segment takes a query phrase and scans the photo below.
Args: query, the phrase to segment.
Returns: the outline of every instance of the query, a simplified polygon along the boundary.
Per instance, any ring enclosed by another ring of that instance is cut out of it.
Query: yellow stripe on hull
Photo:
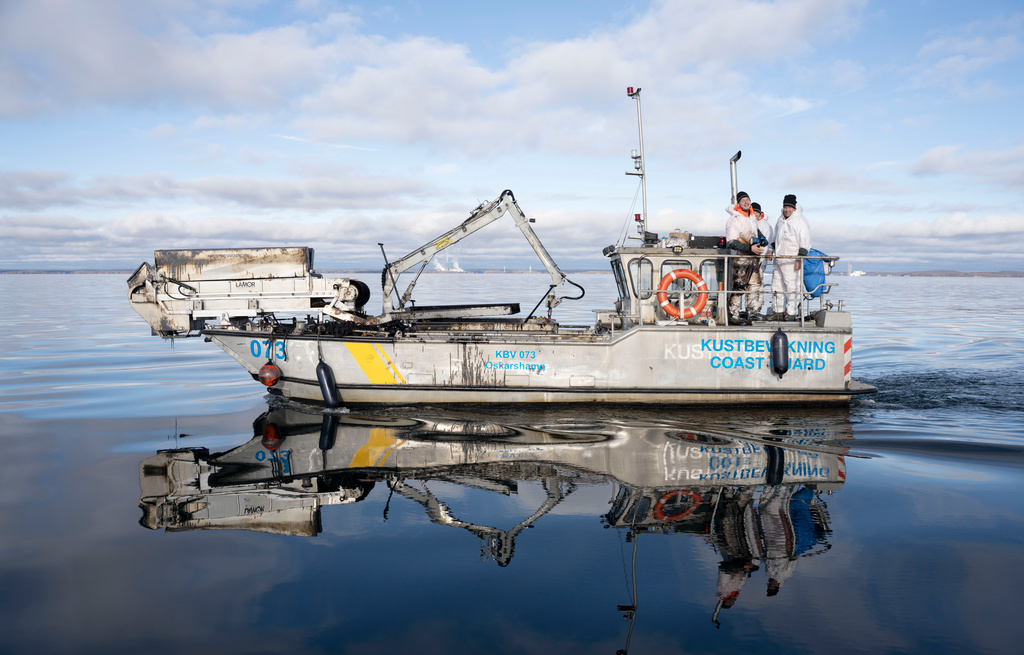
[[[390,359],[377,344],[356,342],[345,342],[346,347],[371,384],[404,384],[405,382]]]

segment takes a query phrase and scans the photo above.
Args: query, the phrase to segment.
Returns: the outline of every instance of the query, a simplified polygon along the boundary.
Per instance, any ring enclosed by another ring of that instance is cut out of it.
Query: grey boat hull
[[[321,359],[332,368],[336,391],[344,404],[545,403],[650,403],[673,404],[738,403],[792,403],[847,404],[854,395],[875,390],[850,378],[852,339],[850,329],[765,323],[749,328],[672,325],[638,326],[620,333],[555,331],[538,334],[523,333],[438,331],[370,337],[271,336],[257,331],[208,330],[204,333],[255,376],[269,360],[278,366],[282,375],[270,390],[292,398],[319,401],[323,398],[315,370]],[[770,339],[780,327],[788,336],[790,369],[781,376],[772,371]]]

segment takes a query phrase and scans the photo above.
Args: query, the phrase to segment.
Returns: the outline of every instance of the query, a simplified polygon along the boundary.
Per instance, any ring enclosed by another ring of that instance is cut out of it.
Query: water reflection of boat
[[[451,414],[405,418],[381,414],[309,414],[289,408],[275,408],[255,419],[253,439],[231,450],[212,454],[205,448],[163,450],[139,464],[144,526],[172,530],[234,528],[310,536],[318,533],[321,506],[359,502],[381,481],[393,492],[421,504],[435,522],[463,527],[489,539],[510,542],[490,554],[503,564],[511,555],[511,541],[497,531],[453,518],[443,501],[413,483],[436,479],[504,494],[515,494],[518,481],[545,481],[550,495],[531,523],[559,503],[579,484],[614,484],[612,508],[603,518],[610,526],[627,528],[635,532],[707,532],[724,502],[737,496],[729,489],[802,485],[815,491],[836,489],[845,481],[844,442],[849,433],[847,424],[807,422],[800,428],[775,429],[765,424],[743,434],[695,423],[682,424],[651,416],[612,415],[586,420],[546,412],[531,416],[517,412],[516,419],[487,421]]]
[[[362,502],[379,482],[390,492],[383,515],[398,496],[421,506],[433,523],[464,529],[481,539],[481,555],[505,567],[513,558],[517,537],[582,486],[610,486],[610,509],[598,518],[607,527],[621,530],[633,547],[633,584],[629,604],[617,607],[631,621],[626,649],[638,611],[635,566],[639,539],[646,535],[690,534],[699,537],[719,554],[718,594],[708,607],[717,625],[720,612],[733,606],[754,572],[764,569],[769,596],[775,594],[796,569],[799,558],[828,551],[829,518],[823,495],[840,489],[845,481],[847,444],[852,435],[847,414],[811,409],[798,423],[742,419],[725,428],[717,416],[688,413],[685,423],[651,414],[596,413],[585,419],[548,410],[482,419],[469,413],[419,414],[414,419],[386,414],[310,414],[286,406],[269,410],[254,421],[252,440],[219,454],[201,448],[162,450],[140,463],[142,526],[170,531],[232,528],[313,537],[321,532],[321,507]],[[454,510],[455,504],[442,497],[453,486],[511,496],[527,486],[544,490],[537,506],[509,528],[496,527],[487,509]],[[478,510],[484,518],[469,517]]]

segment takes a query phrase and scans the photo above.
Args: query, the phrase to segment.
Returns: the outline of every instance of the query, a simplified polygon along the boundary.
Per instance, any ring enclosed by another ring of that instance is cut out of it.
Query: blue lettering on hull
[[[665,344],[663,360],[693,360],[703,359],[706,353],[711,355],[706,359],[711,369],[746,370],[771,369],[771,346],[769,340],[749,339],[731,339],[701,338],[700,343],[684,344]],[[838,353],[835,341],[795,340],[789,342],[790,362],[790,371],[824,371],[830,364],[830,357],[807,357],[801,355],[834,355]],[[842,360],[836,360],[833,365],[843,365]]]

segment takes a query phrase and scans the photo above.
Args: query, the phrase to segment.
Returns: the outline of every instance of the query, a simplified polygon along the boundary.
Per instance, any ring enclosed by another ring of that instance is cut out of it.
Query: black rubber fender
[[[319,450],[326,452],[333,448],[336,440],[339,421],[339,417],[335,414],[323,414],[319,443]]]
[[[789,370],[789,360],[788,337],[780,327],[777,332],[771,337],[771,365],[773,372],[781,378]]]
[[[777,446],[765,446],[768,457],[768,463],[765,469],[766,484],[770,486],[782,485],[785,471],[785,449]]]
[[[330,366],[321,360],[316,367],[316,371],[319,385],[325,405],[329,408],[334,408],[339,406],[339,402],[334,374]]]

